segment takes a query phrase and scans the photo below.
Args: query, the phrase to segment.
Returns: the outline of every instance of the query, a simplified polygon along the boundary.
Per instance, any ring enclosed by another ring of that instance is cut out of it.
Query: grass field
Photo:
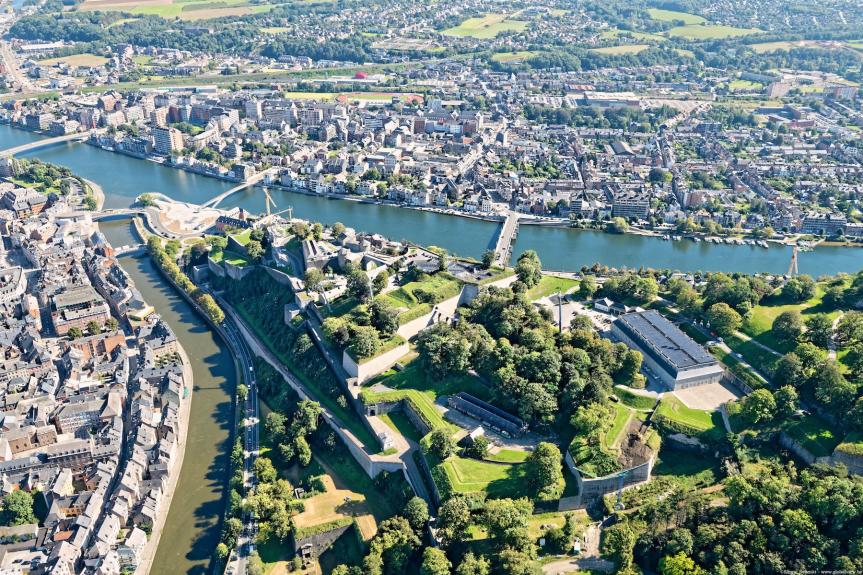
[[[615,448],[619,443],[622,435],[633,414],[632,410],[626,406],[619,403],[613,404],[615,412],[614,418],[612,424],[606,432],[605,441],[606,445],[610,448]]]
[[[505,449],[501,449],[493,454],[489,454],[484,458],[488,461],[502,463],[522,463],[530,456],[530,452],[517,450]]]
[[[549,296],[558,292],[565,294],[571,289],[577,286],[579,282],[572,279],[545,275],[537,285],[527,291],[527,297],[529,301],[534,301]]]
[[[139,15],[154,15],[169,19],[178,18],[182,20],[199,20],[267,12],[273,8],[276,4],[252,4],[247,0],[147,0],[132,3],[122,0],[86,0],[77,10],[88,11],[94,10],[109,11],[121,11]]]
[[[804,419],[788,426],[785,430],[787,434],[798,442],[811,453],[816,457],[829,456],[839,444],[841,439],[829,426],[827,422],[813,414]]]
[[[84,53],[69,56],[40,60],[39,63],[43,65],[52,66],[59,63],[64,63],[72,67],[96,67],[104,65],[110,59],[90,53]]]
[[[691,453],[663,446],[660,451],[653,473],[657,477],[671,477],[682,486],[689,489],[705,487],[713,485],[719,481],[722,476],[718,460],[712,457],[693,457]]]
[[[815,294],[811,299],[800,303],[790,302],[777,293],[773,295],[765,297],[761,304],[754,307],[742,326],[743,332],[763,344],[779,352],[786,352],[791,350],[787,347],[775,339],[772,333],[772,324],[779,315],[787,311],[798,311],[804,316],[829,312],[822,305],[827,285],[818,283]],[[838,311],[833,311],[828,314],[834,318],[838,315]]]
[[[690,435],[709,440],[717,440],[725,435],[725,431],[721,416],[718,411],[711,412],[689,408],[678,399],[667,393],[662,399],[653,416],[654,421],[662,421],[663,425],[671,431],[678,431]]]
[[[516,51],[512,52],[500,52],[492,55],[491,60],[500,63],[514,63],[523,61],[535,56],[538,52],[530,51]]]
[[[526,494],[524,465],[515,464],[510,465],[452,456],[437,467],[445,473],[453,491],[459,493],[472,493],[485,492],[490,498],[520,497]]]
[[[418,443],[422,439],[415,427],[410,421],[407,416],[400,412],[391,412],[387,414],[383,414],[378,416],[382,421],[392,429],[405,437]]]
[[[683,12],[653,8],[649,8],[647,11],[650,17],[654,20],[665,22],[671,22],[680,21],[687,25],[695,25],[704,24],[708,21],[700,16],[684,12]]]
[[[469,37],[477,39],[488,39],[493,38],[502,32],[518,32],[522,31],[527,27],[528,23],[524,21],[514,20],[508,20],[506,14],[500,13],[490,13],[481,18],[471,18],[466,20],[457,26],[443,31],[445,35],[461,37]]]
[[[625,44],[623,45],[591,49],[590,51],[601,54],[612,55],[618,55],[637,54],[649,48],[650,46],[646,44]]]
[[[663,42],[667,41],[667,37],[657,34],[615,28],[604,31],[600,34],[600,38],[605,39],[615,39],[624,36],[629,36],[636,40],[645,41]]]
[[[728,82],[728,89],[731,91],[747,91],[760,90],[764,86],[757,82],[750,81],[746,80],[736,79]]]
[[[646,411],[652,410],[656,403],[656,399],[653,397],[640,395],[628,390],[626,387],[619,385],[614,388],[613,393],[620,399],[621,403],[637,410]]]
[[[707,40],[724,39],[749,35],[762,32],[762,30],[752,28],[746,29],[723,25],[706,24],[704,25],[692,25],[680,26],[673,28],[668,31],[669,36],[676,37],[680,37],[695,40]]]
[[[402,312],[398,318],[401,324],[421,316],[431,310],[431,304],[422,302],[417,295],[423,292],[431,294],[439,301],[443,301],[457,295],[461,289],[461,283],[450,276],[439,274],[435,274],[418,281],[413,281],[403,285],[397,289],[378,296],[378,299],[387,301]]]

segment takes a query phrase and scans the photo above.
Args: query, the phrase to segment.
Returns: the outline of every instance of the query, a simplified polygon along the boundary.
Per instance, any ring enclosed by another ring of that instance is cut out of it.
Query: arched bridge
[[[4,150],[0,151],[0,156],[5,157],[11,157],[22,153],[65,142],[78,141],[85,141],[93,131],[75,133],[49,138],[45,138]]]
[[[268,169],[256,174],[241,184],[218,195],[202,205],[202,207],[206,207],[215,208],[224,200],[231,195],[237,192],[257,184],[269,175],[278,173],[278,168],[270,168]]]

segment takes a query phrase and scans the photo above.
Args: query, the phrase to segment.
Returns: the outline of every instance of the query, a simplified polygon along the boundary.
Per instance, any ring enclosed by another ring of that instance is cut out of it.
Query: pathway
[[[835,360],[837,356],[836,342],[834,337],[831,337],[828,344],[828,358]],[[840,311],[836,318],[834,320],[832,324],[831,331],[835,334],[838,325],[844,315],[845,311]]]

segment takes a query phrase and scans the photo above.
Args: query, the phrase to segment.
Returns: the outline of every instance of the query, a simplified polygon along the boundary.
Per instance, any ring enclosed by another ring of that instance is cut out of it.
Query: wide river
[[[231,402],[236,376],[229,352],[187,304],[163,282],[148,258],[123,258],[123,264],[148,302],[169,322],[188,353],[194,370],[195,386],[188,443],[180,480],[151,573],[184,573],[204,574],[218,539],[219,518],[222,510],[229,451]],[[782,247],[764,248],[667,241],[649,237],[522,225],[514,251],[517,255],[528,249],[536,249],[546,269],[574,271],[597,262],[614,267],[647,267],[686,270],[785,273],[792,250]],[[444,247],[453,254],[477,257],[494,244],[499,226],[494,223],[415,210],[323,198],[275,190],[271,193],[280,210],[292,206],[296,217],[327,223],[340,222],[360,230],[378,233],[394,239]],[[23,154],[68,167],[75,173],[99,184],[106,192],[106,208],[127,207],[140,193],[159,192],[178,200],[201,203],[233,186],[229,183],[102,150],[80,143],[65,143]],[[815,276],[863,269],[863,250],[856,248],[822,247],[799,256],[799,271]],[[264,196],[258,189],[249,189],[229,197],[221,207],[240,206],[254,214],[264,211]],[[0,124],[0,151],[41,138],[36,135]],[[107,222],[100,226],[114,246],[131,243],[132,237],[128,222]]]
[[[515,256],[528,249],[536,249],[546,269],[575,271],[598,262],[613,267],[675,269],[685,271],[722,271],[786,273],[790,261],[791,247],[777,246],[766,249],[758,247],[721,245],[683,241],[664,241],[660,238],[631,235],[614,235],[601,232],[521,225],[514,251]],[[393,239],[444,247],[453,254],[477,257],[494,243],[499,226],[490,222],[401,208],[310,196],[274,189],[271,194],[279,209],[293,207],[294,216],[326,223],[340,222],[359,230],[379,233]],[[66,143],[24,154],[62,165],[102,186],[106,193],[106,208],[126,207],[142,192],[159,192],[179,200],[201,203],[230,188],[232,184],[98,149],[82,143]],[[816,276],[841,272],[855,272],[863,268],[863,249],[825,246],[799,256],[799,272]],[[254,188],[232,195],[220,207],[240,206],[253,213],[264,212],[264,197],[259,189]],[[39,136],[0,124],[0,150],[34,140]]]

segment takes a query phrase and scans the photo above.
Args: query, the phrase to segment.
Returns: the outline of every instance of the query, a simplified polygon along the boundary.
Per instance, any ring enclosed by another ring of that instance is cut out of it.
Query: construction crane
[[[264,190],[265,197],[267,216],[271,216],[271,203],[273,207],[278,207],[272,198],[267,187],[263,187],[263,192]]]
[[[798,264],[798,253],[799,249],[796,244],[793,248],[791,259],[789,266],[788,271],[786,275],[788,276],[799,275]]]

